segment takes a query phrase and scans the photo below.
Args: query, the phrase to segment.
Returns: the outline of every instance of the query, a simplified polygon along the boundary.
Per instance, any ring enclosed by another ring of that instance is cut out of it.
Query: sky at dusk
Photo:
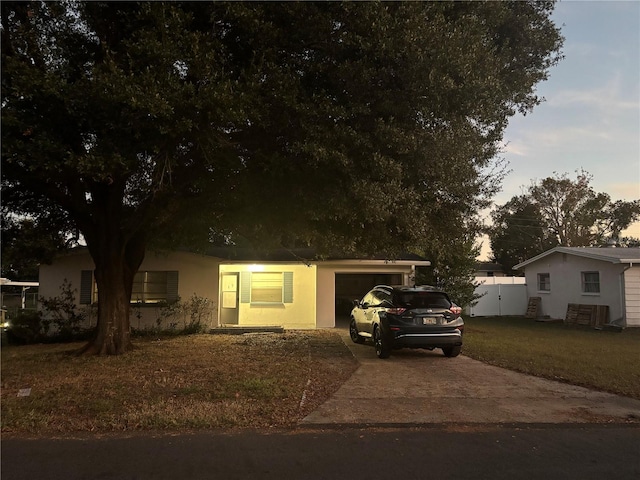
[[[565,173],[575,180],[576,171],[583,169],[594,177],[591,184],[595,191],[609,194],[613,200],[640,200],[640,1],[563,1],[557,3],[552,17],[565,38],[563,53],[565,57],[559,64],[551,69],[549,79],[537,85],[537,93],[547,100],[525,117],[519,115],[512,118],[504,136],[505,144],[502,157],[508,161],[510,172],[505,179],[502,192],[495,197],[495,204],[502,205],[514,196],[522,193],[522,187],[530,185],[531,181]],[[640,238],[640,223],[636,223],[622,234]],[[490,245],[485,237],[481,257],[485,259]]]

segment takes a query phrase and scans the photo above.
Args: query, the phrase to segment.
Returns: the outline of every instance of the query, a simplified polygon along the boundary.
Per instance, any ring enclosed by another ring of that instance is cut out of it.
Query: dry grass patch
[[[323,402],[352,374],[358,364],[335,332],[313,331],[238,336],[216,335],[198,335],[150,340],[139,340],[134,351],[120,357],[78,357],[73,354],[83,344],[43,345],[2,348],[2,433],[62,433],[84,431],[174,430],[220,428],[255,428],[292,426]],[[18,396],[20,389],[31,388],[29,396]]]

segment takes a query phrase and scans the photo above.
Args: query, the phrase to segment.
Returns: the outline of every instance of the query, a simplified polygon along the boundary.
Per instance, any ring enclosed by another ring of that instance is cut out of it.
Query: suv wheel
[[[380,327],[376,327],[374,331],[374,344],[377,357],[383,359],[390,357],[390,348],[383,336]]]
[[[360,336],[357,329],[356,324],[354,319],[351,319],[351,321],[349,327],[349,332],[351,340],[355,343],[361,344],[365,341],[364,337]]]
[[[457,346],[446,347],[442,348],[443,352],[446,357],[455,357],[459,355],[461,351],[461,346],[459,345]]]

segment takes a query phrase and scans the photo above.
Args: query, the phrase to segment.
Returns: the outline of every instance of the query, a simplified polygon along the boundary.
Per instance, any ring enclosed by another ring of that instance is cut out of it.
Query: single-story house
[[[558,319],[565,319],[570,305],[576,308],[580,306],[602,306],[608,308],[608,322],[626,327],[640,327],[640,248],[614,248],[556,247],[513,267],[524,270],[526,280],[528,297],[540,297],[540,314]]]
[[[501,265],[497,263],[489,262],[476,262],[475,267],[475,277],[502,277],[506,276]]]
[[[331,328],[335,326],[336,316],[349,311],[352,300],[362,297],[369,289],[378,284],[413,284],[415,277],[415,269],[419,266],[429,266],[430,262],[416,255],[408,254],[392,260],[381,258],[334,258],[320,259],[311,249],[293,250],[280,250],[264,255],[249,249],[221,248],[213,250],[206,255],[187,252],[148,253],[137,274],[133,285],[131,323],[134,328],[148,328],[156,323],[162,305],[195,297],[207,299],[215,306],[209,321],[210,326],[280,326],[287,329]],[[51,265],[41,265],[39,276],[41,297],[58,296],[64,279],[70,282],[76,291],[77,305],[95,305],[98,294],[95,284],[93,260],[86,249],[79,249],[55,259]]]

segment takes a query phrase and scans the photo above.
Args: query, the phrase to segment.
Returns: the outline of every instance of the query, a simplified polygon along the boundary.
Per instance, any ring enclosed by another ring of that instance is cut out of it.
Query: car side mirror
[[[370,304],[366,302],[364,302],[360,304],[360,307],[363,309],[368,309],[370,306]]]

